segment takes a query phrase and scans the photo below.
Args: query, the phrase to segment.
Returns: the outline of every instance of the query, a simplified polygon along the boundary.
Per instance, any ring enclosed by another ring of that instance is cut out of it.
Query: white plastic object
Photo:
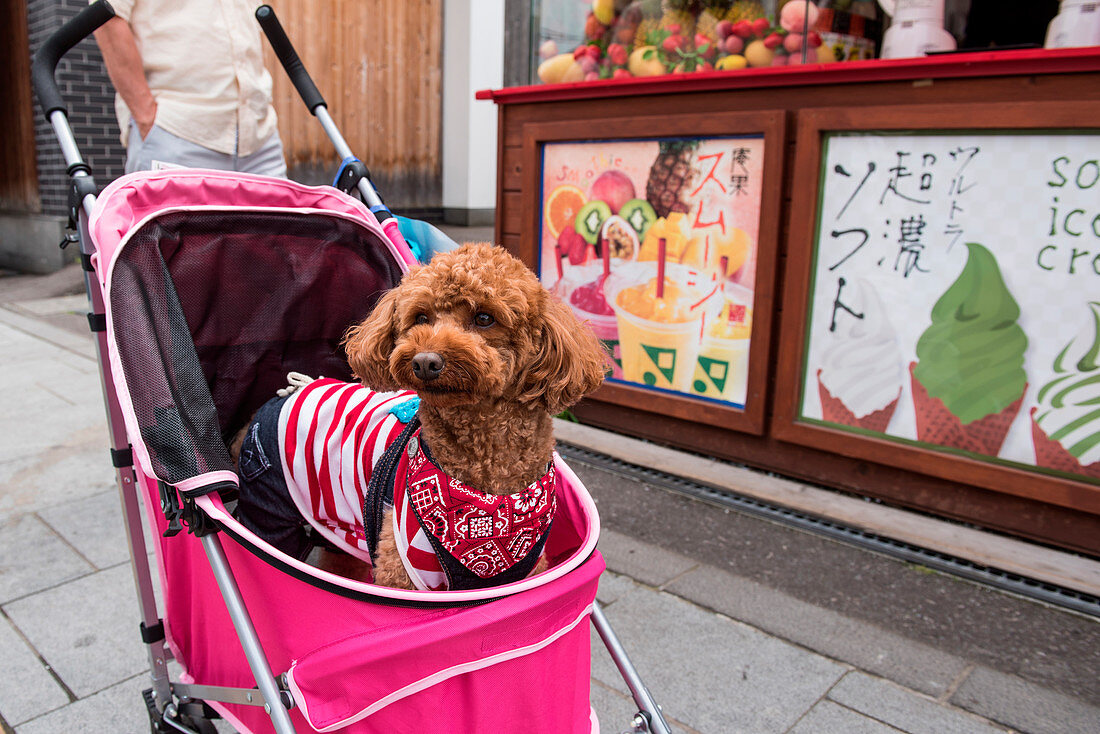
[[[885,13],[891,16],[891,25],[884,34],[881,57],[885,59],[894,58],[904,58],[922,56],[929,52],[954,50],[957,46],[954,37],[944,29],[945,0],[878,0]]]
[[[1100,45],[1100,0],[1062,0],[1058,14],[1052,20],[1048,28],[1044,46],[1049,49]]]

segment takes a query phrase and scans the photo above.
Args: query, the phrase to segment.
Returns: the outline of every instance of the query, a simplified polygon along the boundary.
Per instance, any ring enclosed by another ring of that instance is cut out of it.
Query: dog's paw
[[[275,394],[279,397],[287,397],[295,393],[297,390],[310,384],[317,379],[323,378],[315,378],[296,372],[292,371],[287,374],[288,386],[278,389]]]

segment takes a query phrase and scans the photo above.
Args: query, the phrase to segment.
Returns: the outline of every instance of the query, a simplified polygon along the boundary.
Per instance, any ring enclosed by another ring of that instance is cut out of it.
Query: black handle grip
[[[278,58],[310,112],[315,114],[315,109],[320,106],[328,107],[321,94],[303,65],[272,8],[267,5],[261,5],[255,12],[256,18],[267,37]]]
[[[72,48],[102,25],[115,16],[115,12],[106,0],[99,0],[85,8],[50,36],[35,54],[32,64],[32,82],[40,104],[47,119],[56,109],[67,113],[66,107],[58,89],[54,75],[58,62]]]

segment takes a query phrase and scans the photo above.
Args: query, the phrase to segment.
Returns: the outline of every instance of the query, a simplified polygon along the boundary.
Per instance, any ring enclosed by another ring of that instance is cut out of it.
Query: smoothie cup
[[[572,268],[569,277],[558,282],[563,284],[561,298],[570,308],[578,319],[589,324],[595,335],[606,347],[610,356],[608,367],[610,377],[622,379],[621,357],[616,316],[606,301],[606,289],[601,287],[602,267],[598,262],[591,265]]]
[[[706,311],[706,284],[698,288],[685,288],[685,305],[701,304],[690,312],[690,320],[668,322],[652,320],[633,313],[620,305],[619,296],[626,288],[642,286],[657,276],[653,267],[643,268],[643,278],[615,279],[608,284],[608,301],[616,313],[624,380],[648,386],[684,392],[689,392],[698,356]],[[686,268],[668,266],[667,276],[674,282],[681,284],[703,277]]]
[[[718,316],[707,324],[697,359],[691,389],[696,394],[744,406],[747,394],[748,360],[751,330],[751,309],[752,295],[748,289],[738,289],[746,292],[731,294],[727,289],[725,302]],[[729,323],[730,308],[744,307],[746,316],[740,323]]]

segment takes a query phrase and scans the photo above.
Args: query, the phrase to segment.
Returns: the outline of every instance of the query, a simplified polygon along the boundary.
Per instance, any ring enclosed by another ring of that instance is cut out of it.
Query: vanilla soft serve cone
[[[918,437],[923,442],[994,456],[998,454],[1011,424],[1019,410],[1027,384],[1023,363],[1028,340],[1018,323],[1019,307],[1007,288],[994,255],[980,244],[968,243],[968,259],[961,274],[933,306],[930,324],[918,341],[916,350],[918,361],[910,365],[911,379]]]
[[[1037,466],[1093,477],[1100,478],[1100,303],[1088,303],[1090,319],[1085,326],[1059,353],[1053,364],[1054,377],[1039,390],[1036,407],[1032,409],[1032,430]]]
[[[903,383],[903,362],[895,330],[887,318],[882,302],[873,286],[863,278],[854,281],[850,304],[858,316],[844,321],[823,354],[821,366],[817,373],[823,420],[884,433],[896,407]]]

